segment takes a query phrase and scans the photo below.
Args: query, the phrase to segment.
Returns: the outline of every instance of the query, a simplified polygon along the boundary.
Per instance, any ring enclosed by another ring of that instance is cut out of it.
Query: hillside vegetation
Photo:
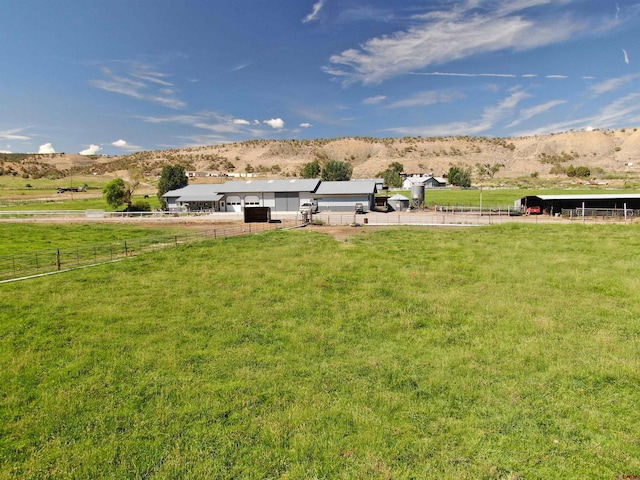
[[[219,145],[156,151],[147,151],[119,157],[87,157],[71,154],[34,155],[20,154],[0,154],[0,172],[33,178],[74,174],[101,174],[125,175],[132,170],[147,177],[157,176],[165,164],[181,164],[188,170],[204,171],[222,175],[232,173],[251,173],[269,176],[298,176],[304,164],[317,158],[321,163],[330,160],[343,160],[352,164],[354,178],[366,178],[374,176],[386,169],[391,162],[403,163],[406,172],[444,175],[452,165],[471,168],[475,174],[477,165],[496,164],[504,165],[495,175],[495,179],[511,179],[525,176],[564,177],[567,168],[583,166],[590,168],[592,178],[605,179],[640,178],[640,131],[636,128],[616,130],[574,131],[556,134],[513,138],[470,137],[466,136],[428,138],[424,137],[382,138],[365,137],[305,140],[254,140]]]

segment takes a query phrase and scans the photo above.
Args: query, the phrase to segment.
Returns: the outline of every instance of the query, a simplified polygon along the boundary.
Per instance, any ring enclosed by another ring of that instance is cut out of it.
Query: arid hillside
[[[405,172],[444,175],[452,165],[470,168],[476,181],[479,177],[478,165],[501,165],[494,179],[515,179],[520,177],[565,178],[567,167],[589,167],[591,178],[604,179],[640,178],[640,132],[636,127],[617,130],[574,131],[549,135],[503,139],[465,136],[426,138],[422,137],[382,138],[367,137],[307,140],[253,140],[237,143],[159,151],[146,151],[120,157],[87,157],[69,154],[37,155],[15,154],[0,154],[2,173],[16,173],[24,176],[65,175],[79,173],[111,174],[125,177],[133,171],[149,177],[157,175],[165,164],[183,164],[187,170],[213,173],[218,175],[251,173],[267,176],[298,176],[304,164],[317,158],[321,164],[328,159],[347,161],[352,164],[354,178],[374,177],[394,161],[403,164]]]

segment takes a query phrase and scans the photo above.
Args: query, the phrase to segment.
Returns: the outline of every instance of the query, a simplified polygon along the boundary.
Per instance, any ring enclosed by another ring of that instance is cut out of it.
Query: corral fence
[[[433,210],[437,213],[477,213],[499,215],[511,215],[522,212],[522,210],[513,206],[505,205],[496,205],[492,206],[486,205],[483,207],[467,205],[434,205]]]
[[[640,216],[640,210],[638,210],[619,208],[610,209],[604,208],[585,208],[577,207],[579,208],[567,209],[562,209],[561,214],[563,217],[571,219],[582,219],[586,217],[590,219],[595,219],[600,218],[604,220],[609,219],[625,219],[634,218]]]
[[[429,226],[480,225],[497,224],[511,222],[519,218],[522,219],[522,214],[518,211],[505,209],[501,210],[480,210],[476,208],[464,211],[438,210],[416,210],[408,212],[393,212],[389,213],[369,212],[362,214],[324,212],[314,215],[312,221],[329,225],[346,225],[353,224],[376,225],[424,225]]]
[[[0,256],[0,283],[16,279],[74,269],[123,259],[143,253],[154,252],[174,247],[191,244],[207,240],[226,238],[297,226],[300,222],[283,220],[270,223],[250,223],[238,225],[221,227],[207,230],[173,235],[153,236],[114,242],[106,242],[53,249],[36,251]]]

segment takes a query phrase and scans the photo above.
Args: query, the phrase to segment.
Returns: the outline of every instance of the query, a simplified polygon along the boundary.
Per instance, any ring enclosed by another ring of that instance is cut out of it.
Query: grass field
[[[39,224],[0,222],[0,255],[8,255],[43,250],[47,250],[87,245],[104,242],[119,242],[147,237],[179,234],[185,231],[185,226],[152,225],[134,225],[89,223],[91,224],[75,223],[69,224],[43,223]],[[188,226],[189,231],[196,229],[204,230],[211,226]]]
[[[137,257],[126,261],[0,287],[0,478],[395,478],[614,478],[618,475],[640,475],[639,350],[640,344],[639,225],[509,225],[466,229],[409,229],[367,230],[342,242],[312,230],[283,231],[218,241]]]

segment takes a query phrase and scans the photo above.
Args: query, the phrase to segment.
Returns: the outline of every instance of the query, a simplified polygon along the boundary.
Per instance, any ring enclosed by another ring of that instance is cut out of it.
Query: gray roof
[[[376,193],[376,180],[361,180],[355,181],[323,181],[320,185],[315,193],[319,195],[353,195],[372,194]]]
[[[206,194],[188,194],[179,196],[176,200],[183,203],[186,202],[194,202],[201,201],[205,202],[214,201],[218,201],[222,199],[224,195],[216,193],[210,193]]]
[[[199,199],[205,201],[209,201],[211,197],[217,194],[220,190],[221,184],[195,184],[193,185],[188,185],[182,188],[170,191],[164,194],[163,197],[167,198],[190,197],[194,197],[191,201],[197,201],[195,197],[200,197]]]
[[[320,179],[278,179],[276,180],[257,180],[235,181],[228,181],[219,187],[218,191],[228,194],[241,193],[274,192],[314,192],[320,182]]]
[[[388,197],[388,201],[406,201],[408,202],[409,200],[410,199],[405,196],[400,194],[396,194],[389,198]]]

